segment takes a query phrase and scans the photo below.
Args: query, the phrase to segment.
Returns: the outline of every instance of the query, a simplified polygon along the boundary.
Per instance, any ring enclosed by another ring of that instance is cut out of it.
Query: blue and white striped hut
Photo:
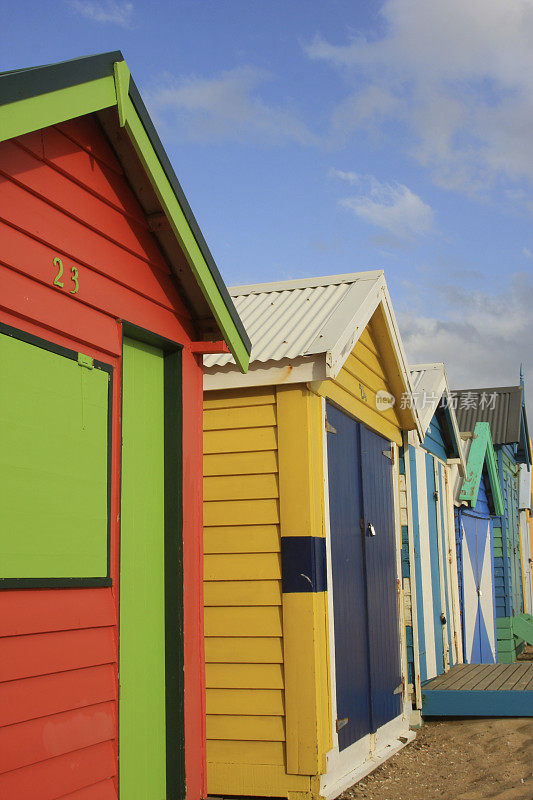
[[[413,708],[421,709],[421,685],[462,661],[462,646],[454,524],[454,499],[450,473],[452,466],[456,465],[461,474],[466,474],[460,436],[444,365],[440,363],[410,365],[410,374],[413,387],[412,401],[417,411],[423,438],[410,431],[403,461],[408,501],[404,516],[402,556],[405,594],[409,677],[413,687],[412,696]]]

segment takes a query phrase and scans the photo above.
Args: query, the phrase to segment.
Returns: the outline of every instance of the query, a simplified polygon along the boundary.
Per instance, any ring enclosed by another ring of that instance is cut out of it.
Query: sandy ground
[[[533,718],[487,719],[436,721],[426,722],[417,735],[416,740],[363,780],[342,795],[343,800],[365,798],[369,800],[431,800],[443,798],[447,800],[481,800],[487,798],[502,800],[533,800]]]

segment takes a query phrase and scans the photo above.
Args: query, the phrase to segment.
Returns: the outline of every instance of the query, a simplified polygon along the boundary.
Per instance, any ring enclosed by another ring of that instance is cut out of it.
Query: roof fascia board
[[[389,292],[385,280],[383,280],[382,295],[381,305],[384,311],[385,320],[392,343],[394,352],[403,383],[405,392],[411,397],[413,393],[408,364],[400,333],[395,316]],[[423,439],[421,424],[419,416],[416,408],[412,408],[401,409],[401,402],[398,405],[398,414],[404,428],[410,428],[414,421],[414,426],[421,440]]]
[[[505,508],[502,488],[499,478],[498,463],[490,432],[490,426],[486,423],[488,427],[487,446],[485,456],[485,461],[488,473],[496,515],[501,517],[505,512]]]
[[[504,511],[503,496],[498,474],[497,458],[494,449],[490,432],[490,425],[486,422],[478,422],[475,427],[468,456],[467,472],[459,496],[459,500],[469,502],[472,507],[476,507],[484,463],[486,464],[495,508],[496,515],[502,515]]]
[[[379,303],[384,282],[382,273],[377,282],[375,277],[369,281],[368,292],[364,300],[357,303],[357,310],[349,320],[347,324],[343,322],[343,327],[339,330],[339,323],[334,321],[334,317],[343,316],[344,309],[348,310],[353,307],[354,297],[360,295],[361,287],[359,282],[353,285],[342,300],[324,328],[320,337],[322,341],[334,341],[335,343],[326,353],[326,362],[329,367],[329,377],[335,378],[342,368],[348,356],[352,351],[375,311]],[[320,340],[318,336],[308,350],[309,353],[320,352]]]
[[[125,129],[156,193],[173,231],[181,246],[193,273],[225,338],[231,352],[240,369],[246,371],[249,361],[249,353],[208,266],[179,201],[169,181],[158,156],[154,149],[130,96],[128,96],[125,106]]]
[[[182,212],[204,262],[208,269],[231,319],[231,323],[236,330],[246,352],[246,365],[248,361],[252,346],[246,330],[236,310],[226,285],[221,276],[216,264],[181,186],[133,79],[132,77],[129,83],[129,95],[152,148]],[[240,367],[243,368],[240,360],[236,359]],[[231,352],[235,356],[229,342]],[[209,303],[209,297],[205,297]]]
[[[439,404],[446,391],[446,382],[442,370],[437,386],[432,391],[435,395],[437,399],[432,402],[427,408],[417,408],[424,436],[424,438],[430,426]],[[414,390],[414,395],[419,394],[418,389]]]
[[[299,383],[310,383],[314,381],[324,381],[327,377],[327,372],[324,354],[311,357],[301,357],[294,359],[285,359],[280,361],[260,362],[252,362],[246,374],[241,374],[233,363],[228,364],[223,367],[204,367],[204,391],[223,389],[247,388],[272,385],[285,385]]]
[[[117,101],[113,74],[77,85],[54,90],[47,93],[12,102],[1,106],[0,142],[84,115],[97,112],[116,105]]]
[[[78,58],[41,66],[21,69],[0,73],[0,105],[4,106],[17,101],[36,97],[57,90],[75,86],[100,78],[107,77],[112,73],[114,62],[123,61],[122,51],[112,51],[106,53]]]
[[[467,473],[467,465],[464,453],[462,440],[452,400],[451,392],[448,381],[445,367],[443,365],[443,372],[445,387],[444,391],[447,397],[447,416],[451,422],[452,434],[455,441],[457,451],[459,455],[459,470],[461,477],[465,477]]]

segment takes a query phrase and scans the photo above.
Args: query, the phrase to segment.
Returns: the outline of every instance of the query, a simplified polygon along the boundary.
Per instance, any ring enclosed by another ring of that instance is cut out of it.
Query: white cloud
[[[341,206],[367,222],[381,228],[399,239],[408,239],[428,233],[433,229],[434,217],[432,208],[406,186],[400,183],[382,183],[372,176],[362,176],[357,173],[332,169],[329,173],[330,177],[338,178],[358,187],[361,191],[356,195],[343,198],[339,201]]]
[[[377,38],[356,37],[346,44],[333,44],[318,36],[304,48],[310,58],[327,62],[339,70],[353,88],[334,114],[333,126],[343,125],[347,131],[393,121],[407,127],[411,132],[410,152],[422,163],[431,168],[436,182],[448,188],[460,189],[473,194],[484,191],[500,178],[508,181],[533,180],[533,159],[531,151],[531,134],[533,120],[533,1],[525,0],[385,0],[381,10],[385,33]]]
[[[400,312],[398,318],[408,359],[412,363],[444,361],[452,388],[466,388],[518,385],[520,363],[524,362],[527,379],[529,369],[531,391],[529,395],[530,418],[533,419],[533,316],[533,275],[525,273],[515,273],[506,277],[506,288],[496,287],[491,291],[489,281],[471,280],[469,289],[435,282],[417,281],[409,293],[408,305],[419,309]],[[432,315],[424,313],[424,308],[433,308],[441,303],[445,313]]]
[[[270,73],[251,66],[245,66],[223,72],[213,78],[191,77],[178,79],[167,76],[160,80],[159,85],[146,93],[149,105],[169,136],[196,141],[236,140],[244,143],[257,142],[271,144],[294,142],[304,145],[315,143],[316,138],[298,117],[293,108],[273,105],[265,101],[260,94],[261,86],[274,78]]]
[[[533,253],[531,249],[525,246],[524,246],[522,250],[522,254],[527,258],[529,259],[533,259]]]
[[[75,11],[85,18],[95,22],[115,24],[125,28],[130,28],[133,23],[134,5],[129,2],[121,2],[118,0],[68,0],[68,5]]]

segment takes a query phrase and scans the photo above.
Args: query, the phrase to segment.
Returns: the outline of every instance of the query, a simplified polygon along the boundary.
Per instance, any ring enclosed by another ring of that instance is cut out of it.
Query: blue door
[[[399,602],[395,539],[391,449],[391,443],[361,425],[362,476],[363,500],[365,527],[364,545],[366,576],[370,666],[372,723],[375,730],[401,713],[402,707],[401,665],[399,631]]]
[[[330,431],[327,438],[330,524],[333,585],[337,725],[340,751],[371,732],[368,630],[367,621],[361,524],[363,513],[361,497],[360,425],[328,403],[327,414]]]
[[[337,723],[341,750],[395,717],[401,713],[401,672],[398,611],[398,592],[394,528],[392,465],[389,455],[391,444],[328,403],[328,468],[334,616]]]
[[[461,552],[463,637],[465,661],[471,664],[496,663],[496,642],[493,570],[492,520],[489,516],[473,515],[461,509]]]

